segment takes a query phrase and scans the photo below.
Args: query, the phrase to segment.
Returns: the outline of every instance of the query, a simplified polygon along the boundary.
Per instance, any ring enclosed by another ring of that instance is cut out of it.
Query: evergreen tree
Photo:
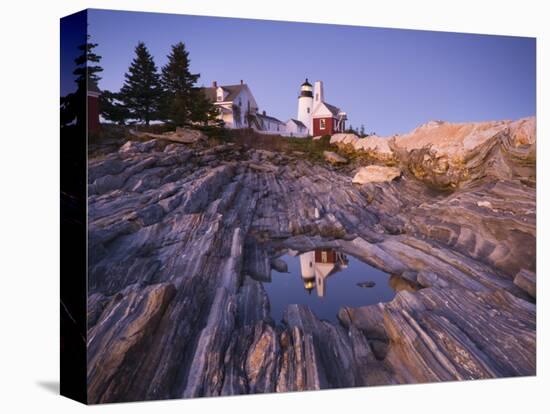
[[[99,44],[90,42],[90,35],[87,35],[87,42],[78,46],[78,50],[82,52],[74,61],[77,68],[72,72],[76,76],[77,90],[61,98],[61,125],[64,126],[71,124],[76,121],[77,126],[85,127],[86,119],[85,107],[86,108],[87,91],[89,87],[97,86],[100,79],[98,73],[102,72],[103,68],[98,64],[102,58],[93,51]]]
[[[193,86],[198,79],[200,75],[191,73],[189,67],[190,61],[184,43],[180,42],[172,46],[171,52],[168,56],[168,62],[162,69],[162,75],[161,79],[164,92],[163,101],[163,107],[164,117],[180,127],[192,121],[192,117],[197,117],[197,110],[193,106],[193,100],[197,94],[193,92]]]
[[[161,94],[160,76],[152,56],[143,42],[139,42],[135,49],[135,56],[125,76],[125,81],[120,91],[120,99],[124,104],[131,118],[138,119],[148,125],[151,120],[158,119]]]
[[[190,119],[191,121],[207,125],[214,122],[219,123],[217,118],[219,113],[217,108],[207,97],[201,88],[193,88],[191,92],[191,98]]]
[[[120,93],[114,93],[104,89],[100,97],[100,106],[101,114],[104,118],[120,125],[125,125],[127,119],[131,118],[131,114],[127,107],[123,104],[122,99]]]
[[[358,136],[363,137],[365,136],[365,129],[364,125],[361,125],[360,130],[360,135]]]
[[[74,60],[77,67],[73,73],[77,76],[76,82],[79,88],[86,90],[92,86],[92,82],[96,86],[101,78],[97,74],[103,71],[102,67],[98,65],[102,57],[96,54],[92,51],[99,45],[96,43],[91,43],[90,40],[91,36],[87,35],[88,42],[77,47],[83,53]]]

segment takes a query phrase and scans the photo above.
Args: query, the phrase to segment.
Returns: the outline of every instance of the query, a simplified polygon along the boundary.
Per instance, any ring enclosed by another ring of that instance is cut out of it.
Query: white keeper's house
[[[207,97],[219,110],[219,119],[223,120],[225,127],[232,129],[251,128],[261,133],[297,137],[302,137],[331,134],[345,131],[346,113],[335,106],[324,101],[323,81],[315,81],[315,88],[306,79],[299,90],[297,118],[284,122],[272,116],[267,114],[265,110],[259,112],[259,107],[248,85],[241,80],[239,84],[227,85],[218,85],[215,80],[210,87],[201,88]]]
[[[213,82],[211,87],[205,87],[203,90],[207,97],[219,110],[219,118],[224,121],[225,127],[231,129],[252,128],[262,133],[269,134],[275,134],[286,135],[286,123],[272,116],[266,114],[265,110],[260,113],[258,105],[248,85],[241,80],[239,84],[229,85],[218,85],[216,81]]]

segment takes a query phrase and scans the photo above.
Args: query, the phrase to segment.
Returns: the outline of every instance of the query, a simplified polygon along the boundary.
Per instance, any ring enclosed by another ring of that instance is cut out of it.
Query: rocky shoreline
[[[361,142],[350,137],[332,137],[341,157],[352,151],[368,156],[370,163],[401,169],[402,175],[391,173],[391,179],[353,182],[357,166],[314,163],[297,154],[251,149],[227,142],[218,145],[169,143],[157,138],[145,142],[129,141],[121,149],[89,158],[88,386],[90,403],[306,390],[342,387],[534,375],[536,371],[535,240],[536,234],[535,119],[459,127],[444,123],[428,124],[405,136]],[[391,302],[358,308],[341,308],[337,324],[319,320],[307,306],[288,305],[282,323],[271,318],[269,301],[262,284],[270,280],[272,261],[287,249],[306,251],[321,247],[335,247],[393,275],[402,288]]]

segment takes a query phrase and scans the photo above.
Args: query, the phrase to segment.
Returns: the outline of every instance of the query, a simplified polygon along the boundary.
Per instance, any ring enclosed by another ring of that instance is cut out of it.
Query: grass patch
[[[336,147],[330,145],[330,136],[326,135],[317,140],[310,138],[294,138],[277,135],[264,135],[250,129],[234,130],[223,129],[225,130],[214,131],[209,135],[210,145],[218,145],[222,143],[230,142],[245,148],[254,149],[258,149],[282,153],[293,156],[297,156],[314,161],[324,161],[323,151],[337,151]]]
[[[317,140],[310,138],[295,138],[278,135],[269,135],[261,134],[251,129],[241,129],[235,130],[209,126],[198,127],[194,126],[193,129],[198,129],[207,135],[208,141],[206,145],[213,147],[227,143],[232,143],[245,149],[254,149],[272,151],[295,157],[306,159],[313,162],[325,162],[323,152],[328,151],[338,152],[345,157],[351,156],[330,143],[330,135],[326,135]],[[143,125],[125,126],[110,124],[102,124],[100,133],[89,140],[94,152],[98,149],[107,146],[121,145],[128,140],[139,141],[146,141],[150,139],[146,137],[137,137],[129,133],[129,129],[135,129],[141,132],[148,132],[158,134],[175,130],[175,126],[168,124],[156,124],[148,126]]]

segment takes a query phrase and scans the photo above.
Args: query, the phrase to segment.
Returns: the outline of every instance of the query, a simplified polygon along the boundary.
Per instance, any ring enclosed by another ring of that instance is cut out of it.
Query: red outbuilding
[[[298,120],[308,127],[309,134],[315,136],[330,135],[345,131],[345,123],[347,119],[346,113],[339,108],[324,101],[324,87],[322,81],[316,81],[313,88],[306,77],[305,82],[301,85],[298,108]]]
[[[344,132],[345,128],[345,122],[346,118],[344,113],[338,108],[325,102],[320,102],[315,108],[312,118],[313,135],[316,136]]]

